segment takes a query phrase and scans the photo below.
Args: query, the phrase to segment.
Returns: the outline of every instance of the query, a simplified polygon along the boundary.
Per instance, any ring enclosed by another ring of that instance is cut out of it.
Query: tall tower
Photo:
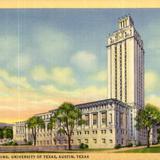
[[[127,16],[120,18],[118,21],[118,30],[112,33],[109,37],[107,42],[108,62],[108,98],[112,98],[117,99],[131,106],[132,109],[130,110],[129,117],[129,139],[132,139],[136,144],[139,141],[141,133],[140,134],[136,131],[135,126],[135,121],[134,119],[137,113],[138,109],[139,109],[143,108],[144,104],[144,55],[143,42],[138,32],[136,31],[133,20],[132,20],[131,16]]]
[[[109,36],[107,45],[108,53],[108,98],[115,98],[122,101],[123,102],[133,106],[138,106],[136,107],[140,108],[144,106],[144,55],[143,42],[138,32],[136,31],[133,20],[132,20],[131,16],[127,16],[120,18],[118,21],[118,30],[114,32]]]

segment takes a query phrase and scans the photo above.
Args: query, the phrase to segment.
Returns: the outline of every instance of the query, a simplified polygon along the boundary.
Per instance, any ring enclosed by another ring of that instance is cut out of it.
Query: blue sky
[[[117,29],[117,22],[118,18],[127,14],[131,15],[135,23],[136,28],[140,34],[144,42],[145,54],[145,78],[147,79],[145,85],[146,101],[160,106],[159,98],[160,94],[159,79],[160,67],[159,65],[160,55],[159,51],[160,47],[160,33],[159,29],[160,23],[160,9],[24,9],[18,10],[0,9],[0,16],[0,87],[1,91],[0,100],[1,121],[9,121],[10,116],[9,111],[15,115],[11,121],[28,117],[32,114],[54,108],[59,105],[64,101],[69,101],[76,103],[102,99],[107,97],[107,52],[105,46],[105,42],[108,35]],[[17,114],[17,108],[19,111]]]

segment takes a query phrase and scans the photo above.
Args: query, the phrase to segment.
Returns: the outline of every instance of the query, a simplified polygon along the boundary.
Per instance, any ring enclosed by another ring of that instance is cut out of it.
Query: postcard
[[[95,1],[91,3],[87,2],[73,1],[67,4],[63,1],[54,1],[49,3],[42,0],[38,1],[20,1],[18,0],[10,3],[5,2],[1,3],[0,16],[0,110],[0,159],[37,159],[64,160],[68,159],[91,160],[97,159],[106,160],[130,160],[153,159],[158,160],[160,155],[160,108],[159,67],[160,55],[159,51],[160,33],[159,29],[160,21],[160,13],[159,4],[154,1],[150,3],[129,2],[122,0],[118,3],[113,1],[112,3],[103,1],[101,4]]]

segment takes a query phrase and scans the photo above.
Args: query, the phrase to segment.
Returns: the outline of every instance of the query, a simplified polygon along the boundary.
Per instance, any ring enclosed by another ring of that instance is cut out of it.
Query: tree
[[[4,127],[3,130],[3,138],[8,138],[12,139],[13,137],[13,132],[12,128],[8,127]]]
[[[80,110],[72,104],[70,103],[63,103],[55,112],[53,117],[50,118],[50,122],[49,124],[50,128],[53,128],[53,126],[57,125],[58,129],[57,130],[58,133],[61,133],[66,135],[68,140],[68,148],[70,151],[71,147],[71,140],[74,128],[76,124],[81,125],[85,122],[82,119],[82,114]]]
[[[160,128],[158,128],[157,131],[157,142],[160,143]]]
[[[3,139],[3,130],[4,129],[0,128],[0,139]]]
[[[144,109],[140,110],[139,111],[135,119],[136,119],[136,123],[137,121],[136,126],[137,130],[145,129],[147,133],[147,146],[149,149],[150,145],[150,135],[152,127],[157,126],[160,121],[160,112],[156,106],[149,104],[147,104]]]
[[[55,117],[51,117],[49,122],[47,126],[48,128],[51,132],[51,142],[53,139],[53,134],[52,136],[53,132],[53,128],[55,127],[56,121]],[[54,136],[54,142],[56,146],[56,141]]]
[[[44,120],[40,117],[36,116],[34,116],[30,118],[27,120],[27,125],[30,130],[31,128],[32,138],[33,136],[34,145],[36,145],[36,141],[37,129],[39,127],[44,128],[45,126]]]

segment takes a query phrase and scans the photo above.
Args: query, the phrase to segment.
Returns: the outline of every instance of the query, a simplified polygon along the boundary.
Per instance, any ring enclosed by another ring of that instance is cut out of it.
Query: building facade
[[[81,126],[75,126],[71,141],[72,145],[78,146],[82,143],[88,144],[90,148],[112,148],[116,145],[121,144],[122,146],[126,146],[130,143],[128,135],[128,114],[130,106],[118,100],[114,99],[107,99],[105,100],[75,105],[80,109],[82,113],[82,117],[86,123]],[[45,113],[34,115],[39,116],[45,121],[45,128],[37,128],[36,145],[40,146],[53,145],[67,145],[67,136],[57,133],[57,129],[56,127],[51,130],[47,127],[50,119],[54,114],[55,110],[50,111]],[[18,122],[14,125],[13,130],[14,134],[14,138],[18,143],[22,144],[26,142],[33,141],[31,130],[28,129],[26,122]]]
[[[143,42],[138,32],[136,31],[133,20],[132,20],[131,16],[127,16],[120,18],[118,21],[118,30],[112,33],[109,37],[107,42],[108,60],[108,98],[114,98],[126,103],[132,107],[132,109],[130,109],[129,116],[129,135],[131,140],[132,138],[132,143],[137,144],[140,140],[142,144],[143,143],[144,133],[145,135],[144,131],[137,131],[135,127],[135,118],[139,109],[143,109],[144,105],[144,55]]]
[[[126,146],[131,143],[135,145],[139,143],[146,144],[146,136],[143,130],[138,132],[135,127],[135,118],[139,109],[143,109],[144,103],[144,55],[143,42],[140,36],[136,30],[131,16],[126,16],[118,19],[118,30],[114,32],[108,37],[107,42],[108,64],[108,99],[76,105],[82,112],[82,118],[86,121],[85,125],[75,127],[72,137],[72,145],[79,145],[82,143],[88,144],[90,148],[112,148],[119,144],[122,146]],[[55,111],[51,109],[51,111],[44,113],[36,115],[36,116],[40,116],[44,119],[45,123],[45,129],[37,128],[37,145],[67,145],[67,139],[65,135],[59,135],[56,128],[52,129],[53,130],[48,129],[47,124],[49,123],[49,119],[53,116]],[[22,144],[24,141],[32,141],[33,139],[30,131],[27,126],[25,122],[17,122],[14,126],[14,139]]]

